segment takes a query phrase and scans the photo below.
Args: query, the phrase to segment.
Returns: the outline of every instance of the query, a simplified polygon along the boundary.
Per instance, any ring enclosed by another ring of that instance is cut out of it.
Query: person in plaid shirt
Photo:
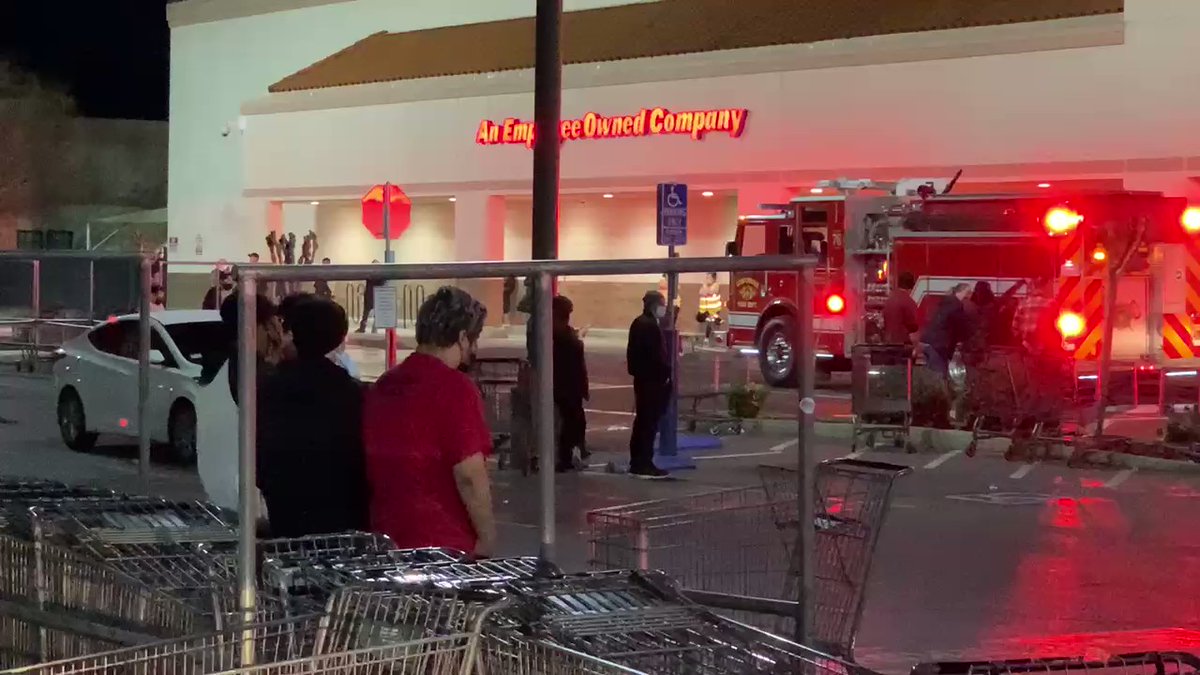
[[[1031,292],[1019,305],[1013,320],[1013,332],[1018,342],[1030,354],[1041,354],[1060,342],[1055,326],[1054,303],[1051,280],[1044,278],[1036,280],[1031,286]]]

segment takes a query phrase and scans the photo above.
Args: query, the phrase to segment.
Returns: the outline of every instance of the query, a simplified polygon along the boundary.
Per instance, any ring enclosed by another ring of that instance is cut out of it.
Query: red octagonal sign
[[[374,186],[361,198],[362,210],[362,223],[376,239],[383,239],[383,206],[386,194],[390,203],[390,236],[393,240],[399,238],[409,225],[411,220],[411,201],[403,191],[397,186],[388,184]]]

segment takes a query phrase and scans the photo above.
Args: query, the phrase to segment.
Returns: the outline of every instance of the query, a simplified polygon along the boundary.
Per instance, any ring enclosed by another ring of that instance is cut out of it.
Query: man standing
[[[365,448],[371,496],[371,530],[389,535],[399,548],[448,547],[484,557],[494,554],[496,531],[486,459],[492,449],[492,436],[485,420],[480,390],[465,373],[471,362],[488,313],[485,307],[462,289],[444,286],[422,303],[416,322],[416,352],[383,375],[366,394],[363,419]]]
[[[219,310],[225,298],[232,294],[234,289],[234,280],[230,271],[222,270],[217,272],[217,283],[209,288],[202,301],[202,305],[201,309],[208,310]]]
[[[634,380],[635,414],[630,441],[630,474],[647,478],[663,478],[668,473],[653,464],[653,446],[659,423],[666,410],[670,393],[670,366],[660,322],[666,314],[666,301],[658,291],[648,291],[643,298],[643,312],[631,323],[627,346],[627,370]]]
[[[949,377],[949,365],[958,344],[967,338],[969,331],[969,319],[964,302],[970,295],[971,286],[966,283],[957,283],[942,300],[921,335],[921,340],[925,345],[925,355],[928,367],[946,377]]]
[[[585,455],[586,431],[586,415],[583,403],[589,399],[589,385],[584,346],[576,331],[569,323],[574,305],[566,296],[554,296],[552,307],[553,325],[553,353],[554,399],[560,422],[556,471],[565,472],[575,469],[574,449],[579,448]]]
[[[361,333],[365,332],[369,317],[374,310],[374,290],[379,287],[383,286],[385,282],[379,279],[366,279],[364,287],[364,293],[362,314],[359,326],[356,332]],[[378,259],[372,259],[371,264],[379,264]]]
[[[1016,342],[1023,347],[1026,352],[1032,355],[1039,355],[1057,347],[1061,349],[1061,339],[1055,326],[1055,320],[1052,279],[1042,278],[1036,280],[1031,287],[1032,291],[1019,305],[1013,319],[1013,331]]]
[[[259,384],[261,408],[258,430],[258,484],[266,501],[273,537],[293,537],[366,529],[369,524],[362,428],[362,392],[359,384],[343,369],[326,357],[341,344],[348,330],[345,310],[328,299],[309,298],[289,306],[288,321],[297,357],[279,364],[274,374]]]
[[[318,297],[328,299],[333,299],[333,293],[327,281],[323,280],[318,280],[314,282],[314,294]],[[327,257],[322,259],[321,264],[323,265],[327,265],[331,264],[331,259]]]
[[[912,345],[919,331],[918,308],[912,297],[912,292],[915,286],[915,279],[912,273],[905,271],[899,275],[898,287],[891,292],[882,310],[883,320],[883,339],[886,344],[903,344]]]

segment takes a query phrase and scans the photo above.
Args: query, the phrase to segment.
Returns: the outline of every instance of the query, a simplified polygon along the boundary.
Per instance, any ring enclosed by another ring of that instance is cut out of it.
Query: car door
[[[162,355],[162,362],[151,366],[149,376],[150,389],[147,404],[147,412],[150,423],[150,432],[153,440],[164,442],[168,440],[168,423],[170,407],[183,393],[180,385],[184,375],[180,373],[180,365],[176,351],[169,346],[162,327],[156,324],[152,326],[150,349]],[[135,368],[134,379],[136,388],[137,373]],[[135,391],[135,410],[137,400]]]
[[[137,321],[123,320],[105,325],[89,333],[89,339],[97,351],[85,359],[80,385],[80,391],[89,428],[100,433],[129,433],[136,428],[137,372]]]

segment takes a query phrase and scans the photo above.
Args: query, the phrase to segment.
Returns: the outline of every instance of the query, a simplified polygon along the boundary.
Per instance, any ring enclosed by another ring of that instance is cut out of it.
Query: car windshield
[[[167,333],[175,344],[181,355],[191,363],[199,365],[203,364],[205,354],[222,349],[225,341],[223,324],[219,321],[171,324],[164,326]]]

